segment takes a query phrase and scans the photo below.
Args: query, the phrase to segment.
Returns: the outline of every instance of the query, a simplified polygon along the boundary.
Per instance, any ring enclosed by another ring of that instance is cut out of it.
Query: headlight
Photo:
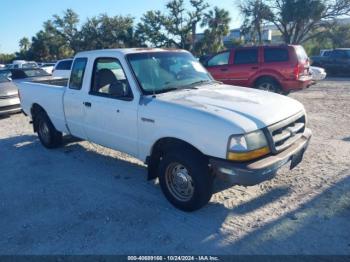
[[[267,154],[270,153],[270,149],[269,149],[265,134],[261,130],[257,130],[257,131],[250,133],[242,135],[235,135],[230,137],[227,155],[227,160],[238,161],[246,161],[258,158]]]

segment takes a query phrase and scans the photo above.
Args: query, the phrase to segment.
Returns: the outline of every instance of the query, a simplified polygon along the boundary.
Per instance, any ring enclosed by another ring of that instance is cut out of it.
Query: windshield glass
[[[10,80],[8,79],[11,75],[10,71],[6,70],[0,70],[0,83],[3,82],[7,82]]]
[[[24,70],[24,72],[27,77],[37,77],[44,76],[48,76],[51,74],[48,74],[45,70],[41,69],[26,69],[28,70]]]
[[[188,88],[195,85],[203,83],[212,82],[212,78],[199,62],[190,54],[185,52],[168,51],[170,52],[156,52],[132,54],[127,56],[133,71],[145,94],[161,93],[179,89]]]

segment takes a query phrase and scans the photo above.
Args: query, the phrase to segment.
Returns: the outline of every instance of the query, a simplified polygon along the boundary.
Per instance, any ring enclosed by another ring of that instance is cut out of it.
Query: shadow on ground
[[[36,136],[25,135],[0,140],[0,154],[2,158],[0,166],[0,234],[0,254],[157,254],[162,253],[187,254],[350,254],[350,208],[350,176],[344,179],[296,210],[268,223],[262,224],[255,228],[248,228],[234,223],[236,217],[250,214],[291,193],[288,187],[277,187],[244,203],[235,205],[232,209],[225,208],[224,204],[211,202],[208,206],[194,213],[184,213],[173,208],[164,198],[157,183],[146,180],[146,169],[142,166],[90,150],[71,138],[66,139],[66,145],[56,150],[47,150],[40,145]],[[231,228],[227,229],[227,224],[233,224]]]

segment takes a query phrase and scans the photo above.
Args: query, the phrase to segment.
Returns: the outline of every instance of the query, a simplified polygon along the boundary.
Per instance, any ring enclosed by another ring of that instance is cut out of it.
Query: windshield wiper
[[[194,82],[188,85],[185,86],[194,86],[198,85],[207,84],[213,82],[210,80],[201,80]]]
[[[192,83],[186,86],[196,86],[204,84],[221,84],[223,83],[215,80],[199,80],[201,81],[197,81]]]
[[[223,83],[215,80],[199,80],[201,81],[197,81],[190,84],[179,86],[172,85],[166,86],[163,89],[155,91],[154,93],[157,94],[159,94],[174,91],[178,90],[191,89],[198,89],[194,86],[197,86],[203,84],[208,84]]]

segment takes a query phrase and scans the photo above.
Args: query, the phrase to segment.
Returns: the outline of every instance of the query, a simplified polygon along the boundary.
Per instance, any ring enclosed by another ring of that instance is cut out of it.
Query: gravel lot
[[[167,254],[350,254],[350,79],[331,79],[320,83],[307,90],[290,95],[305,104],[308,113],[309,125],[315,134],[302,164],[292,171],[285,168],[279,172],[276,178],[256,186],[247,188],[235,186],[214,195],[209,205],[196,213],[184,213],[173,208],[164,198],[157,183],[153,181],[146,181],[146,170],[141,163],[122,154],[90,143],[67,139],[64,147],[50,151],[42,148],[27,119],[21,113],[0,120],[0,254]]]

